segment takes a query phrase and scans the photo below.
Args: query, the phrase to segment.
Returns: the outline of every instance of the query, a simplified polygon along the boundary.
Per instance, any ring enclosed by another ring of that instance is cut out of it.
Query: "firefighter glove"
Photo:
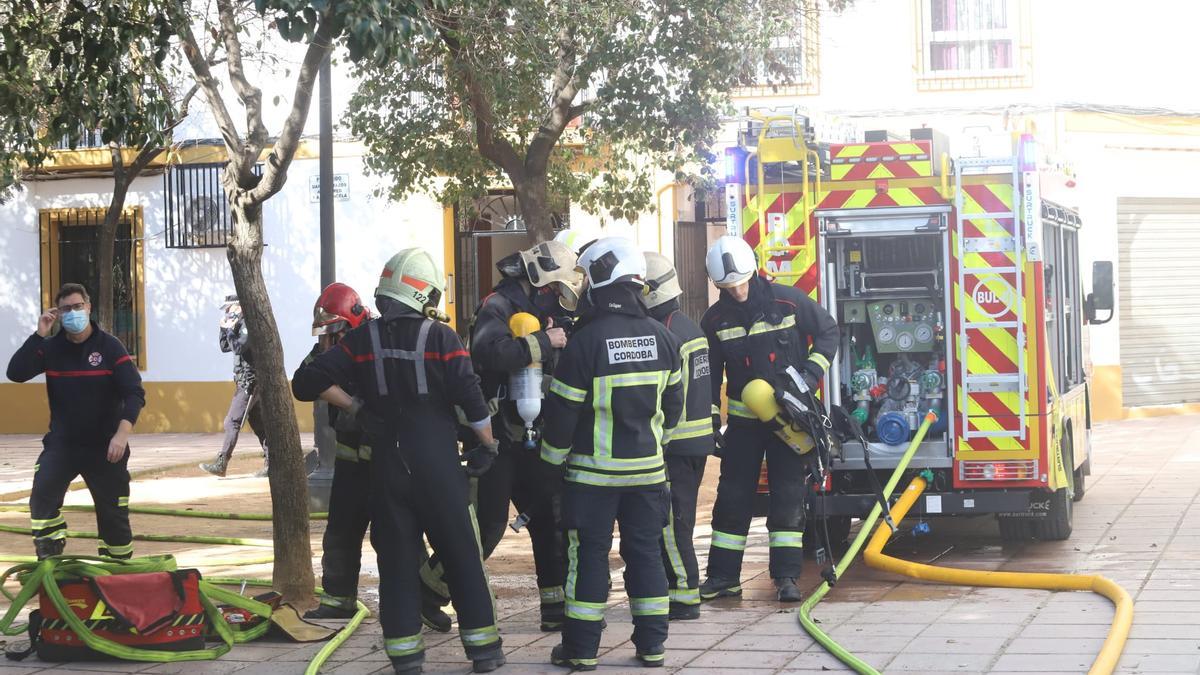
[[[465,464],[465,473],[471,477],[479,477],[486,473],[492,466],[498,454],[499,442],[494,440],[489,443],[483,443],[462,454],[462,460]]]

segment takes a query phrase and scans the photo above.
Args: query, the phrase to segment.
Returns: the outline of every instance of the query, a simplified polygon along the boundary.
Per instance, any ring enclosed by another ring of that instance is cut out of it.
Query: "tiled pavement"
[[[1137,600],[1135,622],[1119,673],[1200,673],[1200,417],[1170,417],[1102,425],[1094,432],[1095,456],[1086,498],[1076,505],[1075,531],[1070,541],[1001,546],[992,520],[932,521],[933,533],[919,538],[904,535],[888,551],[910,559],[981,569],[1100,572],[1123,584]],[[835,639],[881,670],[926,673],[955,672],[1086,672],[1104,637],[1113,612],[1107,600],[1091,594],[936,586],[907,581],[866,570],[859,561],[814,614]],[[745,598],[706,605],[702,620],[671,624],[666,671],[685,673],[790,673],[841,671],[843,667],[808,638],[798,626],[794,610],[775,603],[765,571],[765,536],[759,522],[745,570]],[[237,648],[218,662],[156,665],[129,663],[62,665],[0,662],[0,675],[40,672],[228,672],[299,673],[319,647],[261,642]],[[526,604],[508,613],[501,623],[509,664],[503,673],[562,673],[546,662],[558,637],[537,632],[536,610]],[[629,615],[618,579],[601,653],[602,672],[642,672],[632,657]],[[334,655],[325,672],[350,674],[388,672],[376,625],[371,622]],[[427,672],[469,672],[455,636],[427,633]],[[810,587],[817,583],[811,564],[803,581]]]

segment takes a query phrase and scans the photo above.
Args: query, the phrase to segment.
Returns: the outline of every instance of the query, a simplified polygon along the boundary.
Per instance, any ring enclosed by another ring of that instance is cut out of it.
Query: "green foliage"
[[[99,130],[103,143],[116,142],[137,147],[161,139],[165,122],[172,115],[172,103],[154,76],[168,55],[172,29],[165,16],[149,1],[79,0],[46,3],[35,0],[4,0],[0,7],[0,179],[9,184],[19,176],[21,167],[37,166],[45,160],[50,149],[61,142],[74,149],[84,134]]]
[[[416,35],[431,36],[431,27],[416,20],[422,10],[428,7],[441,8],[444,0],[429,2],[405,0],[254,0],[255,8],[263,15],[272,17],[276,28],[284,39],[294,42],[311,41],[320,21],[328,21],[332,29],[331,34],[341,37],[352,61],[358,62],[365,61],[377,64],[410,62],[407,44]]]
[[[422,19],[438,33],[414,32],[410,63],[360,63],[360,87],[351,101],[349,121],[352,131],[368,143],[368,169],[390,178],[390,193],[398,198],[414,190],[431,191],[447,202],[478,196],[501,181],[546,180],[552,193],[618,218],[629,218],[651,206],[656,171],[665,170],[701,188],[712,183],[712,147],[735,88],[751,84],[773,37],[799,33],[803,14],[812,11],[812,0],[580,0],[564,3],[547,0],[460,0],[444,11],[423,10]],[[478,126],[493,126],[495,137],[515,150],[521,171],[500,162],[480,145]],[[556,106],[578,120],[564,131],[556,128]],[[537,141],[539,135],[552,138],[552,150]]]

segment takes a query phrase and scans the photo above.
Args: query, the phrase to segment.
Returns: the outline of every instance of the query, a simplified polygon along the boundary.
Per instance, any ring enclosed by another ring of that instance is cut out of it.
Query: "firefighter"
[[[323,353],[293,379],[293,391],[299,400],[327,400],[360,427],[372,449],[369,494],[372,521],[371,541],[380,561],[380,616],[386,651],[397,673],[419,673],[425,657],[421,631],[419,570],[424,556],[423,531],[443,560],[447,585],[458,616],[460,637],[475,672],[491,672],[505,663],[468,494],[468,486],[457,449],[455,405],[463,410],[481,445],[470,451],[468,466],[483,467],[497,454],[488,412],[469,356],[458,337],[437,312],[445,280],[429,252],[411,247],[394,255],[383,268],[374,298],[381,315],[348,332],[335,348]]]
[[[556,480],[556,471],[539,459],[535,442],[542,422],[538,418],[529,433],[513,399],[506,397],[512,375],[532,364],[540,364],[547,375],[552,374],[558,351],[567,344],[567,334],[562,326],[564,314],[575,309],[582,284],[582,276],[576,269],[577,256],[565,245],[551,240],[504,258],[497,265],[503,279],[481,303],[472,326],[470,348],[485,396],[497,400],[498,410],[492,421],[501,452],[492,468],[477,481],[477,508],[484,556],[489,558],[503,536],[509,519],[510,500],[527,519],[540,595],[541,630],[547,631],[561,630],[565,614],[563,585],[566,573],[565,544],[562,537],[559,509],[561,482]],[[522,337],[515,337],[509,326],[510,319],[520,311],[537,317],[544,329]]]
[[[626,566],[625,582],[634,621],[632,638],[638,659],[646,666],[662,666],[668,628],[669,598],[659,545],[670,505],[661,445],[665,430],[676,426],[683,406],[678,338],[648,315],[642,295],[646,274],[646,260],[632,241],[608,237],[595,242],[578,260],[587,278],[590,309],[578,321],[573,336],[561,354],[545,405],[545,425],[541,448],[542,459],[556,466],[566,464],[563,515],[568,537],[567,615],[561,644],[552,649],[551,663],[577,670],[595,670],[610,580],[608,559],[615,521],[620,524],[620,554]]]
[[[31,532],[38,560],[64,552],[67,527],[61,508],[69,485],[76,476],[82,475],[93,498],[99,534],[99,556],[126,559],[132,556],[133,545],[128,509],[130,478],[127,468],[129,453],[128,438],[146,401],[139,372],[122,343],[91,320],[91,300],[84,286],[68,282],[55,295],[56,306],[41,315],[36,330],[11,357],[6,376],[14,382],[25,382],[44,372],[50,408],[50,429],[43,439],[43,449],[35,465],[30,504]],[[51,336],[56,321],[63,329]]]
[[[369,493],[371,447],[362,440],[360,430],[340,419],[339,409],[331,406],[329,412],[330,423],[336,434],[336,451],[327,525],[322,542],[322,591],[319,607],[305,614],[305,618],[324,619],[350,618],[355,613],[362,541],[370,522]],[[347,332],[371,318],[371,313],[362,303],[359,294],[346,284],[332,283],[323,290],[314,306],[312,332],[319,340],[293,376],[293,380],[298,379],[315,358],[336,345]],[[352,385],[348,384],[347,393],[353,393]]]
[[[783,442],[766,423],[759,421],[740,399],[746,383],[759,377],[771,384],[779,395],[797,386],[791,373],[813,392],[836,352],[839,336],[836,320],[799,289],[772,283],[756,274],[757,262],[751,247],[740,237],[723,236],[709,249],[706,260],[707,275],[720,290],[718,301],[705,312],[700,324],[708,340],[713,398],[719,401],[722,369],[727,380],[728,426],[722,439],[720,480],[712,520],[713,529],[706,581],[699,587],[702,600],[741,595],[740,572],[760,469],[765,453],[770,491],[767,525],[769,532],[769,572],[775,583],[780,601],[797,603],[802,597],[796,582],[802,566],[808,466],[817,453],[799,454]],[[719,414],[714,414],[713,426],[720,427]]]
[[[664,324],[681,343],[681,367],[684,408],[678,424],[669,433],[670,441],[664,450],[671,501],[670,521],[663,531],[662,556],[668,581],[670,601],[670,620],[698,619],[700,614],[699,571],[693,540],[698,493],[708,457],[714,449],[713,413],[717,411],[713,404],[707,341],[698,325],[680,310],[678,298],[682,293],[675,268],[665,256],[652,252],[645,252],[648,291],[645,300],[651,317]]]

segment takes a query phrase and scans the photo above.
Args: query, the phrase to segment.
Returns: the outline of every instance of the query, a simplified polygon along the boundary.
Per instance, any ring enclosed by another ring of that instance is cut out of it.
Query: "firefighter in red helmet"
[[[322,592],[319,607],[306,614],[307,618],[333,619],[350,617],[355,613],[362,543],[370,522],[368,491],[370,472],[371,447],[363,441],[361,431],[342,419],[338,408],[330,406],[330,423],[336,430],[336,455],[330,496],[328,522],[322,541]],[[345,333],[370,319],[372,314],[363,304],[358,293],[346,284],[334,282],[322,291],[313,309],[312,334],[319,339],[312,351],[297,370],[294,379],[302,374],[316,357],[337,344]]]

